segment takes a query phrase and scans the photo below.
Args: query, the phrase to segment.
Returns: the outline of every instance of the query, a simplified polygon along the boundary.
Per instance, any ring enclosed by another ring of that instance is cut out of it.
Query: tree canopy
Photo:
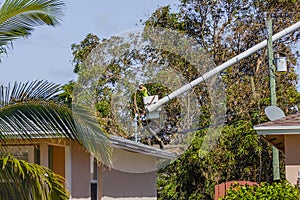
[[[267,50],[263,49],[224,71],[218,76],[224,84],[220,87],[208,88],[209,83],[204,83],[192,89],[192,93],[195,97],[199,115],[194,122],[196,126],[196,136],[187,151],[170,165],[161,171],[158,181],[159,199],[213,199],[213,188],[215,184],[232,180],[246,180],[260,182],[273,180],[271,146],[258,136],[253,129],[254,125],[267,121],[264,110],[270,103],[268,64]],[[266,18],[272,18],[274,34],[300,20],[299,7],[299,2],[292,0],[249,1],[227,0],[216,1],[212,0],[200,1],[183,0],[179,2],[177,11],[173,12],[168,6],[157,9],[145,24],[145,32],[150,29],[157,29],[172,30],[191,38],[203,49],[214,63],[211,67],[221,64],[267,38],[267,31],[265,23]],[[133,66],[152,66],[148,69],[160,69],[154,66],[167,66],[183,77],[186,82],[202,76],[205,71],[196,69],[195,64],[168,49],[153,48],[149,45],[139,49],[130,48],[132,43],[122,43],[122,38],[116,37],[101,40],[93,35],[88,35],[81,44],[73,45],[73,52],[76,71],[88,59],[89,64],[99,64],[97,69],[102,69],[101,78],[97,77],[97,92],[93,94],[97,97],[95,102],[98,113],[99,120],[106,132],[110,131],[125,134],[121,129],[116,129],[117,125],[113,120],[113,110],[120,104],[112,104],[115,88],[121,85],[128,86],[122,82],[122,76]],[[288,61],[288,72],[276,73],[276,88],[279,107],[283,109],[287,115],[293,112],[293,108],[299,104],[300,96],[296,88],[298,76],[295,72],[298,53],[293,48],[299,38],[300,32],[296,31],[273,44],[274,52],[286,57]],[[220,103],[226,103],[226,112],[217,112],[223,125],[220,129],[209,129],[217,123],[210,117],[218,107],[214,107],[209,103],[213,100],[210,94],[211,90],[217,93],[225,92],[225,101]],[[203,147],[211,143],[205,137],[221,130],[217,143],[213,148],[207,149]],[[108,52],[111,60],[98,63],[93,61],[102,59],[96,57],[98,52]],[[166,72],[167,76],[163,78],[166,82],[174,77],[172,73]],[[155,87],[148,85],[149,89],[155,91]],[[281,155],[282,166],[285,158]],[[150,44],[158,42],[150,39]],[[285,177],[283,167],[281,176]],[[120,49],[125,53],[117,54]],[[166,36],[172,36],[166,31]],[[125,100],[119,102],[124,104]],[[132,85],[137,84],[131,81]]]
[[[161,172],[161,177],[158,182],[160,199],[213,199],[213,186],[217,183],[233,180],[272,181],[271,151],[270,146],[257,136],[252,127],[267,120],[264,114],[264,108],[270,104],[270,100],[267,49],[262,49],[248,58],[243,60],[221,73],[222,79],[225,85],[227,99],[226,124],[223,130],[217,146],[204,158],[200,156],[205,130],[201,131],[194,141],[190,149],[178,160]],[[293,1],[204,1],[195,1],[183,0],[180,4],[176,13],[171,12],[169,7],[159,8],[146,23],[147,26],[164,27],[183,32],[197,40],[201,46],[209,52],[217,66],[267,38],[267,32],[265,21],[267,17],[272,17],[274,26],[273,27],[275,33],[285,28],[299,20],[299,2]],[[297,52],[292,50],[299,38],[297,30],[274,44],[274,51],[282,56],[286,56],[288,60],[288,72],[276,74],[278,104],[288,116],[294,106],[299,104],[299,94],[296,89],[297,75],[294,68],[297,63]]]

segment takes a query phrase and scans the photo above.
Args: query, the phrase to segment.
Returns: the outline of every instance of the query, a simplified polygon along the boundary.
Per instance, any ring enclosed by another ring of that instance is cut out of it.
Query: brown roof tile
[[[300,126],[300,113],[298,113],[296,114],[290,115],[288,116],[277,120],[271,121],[254,126],[256,127],[262,127],[279,126]]]

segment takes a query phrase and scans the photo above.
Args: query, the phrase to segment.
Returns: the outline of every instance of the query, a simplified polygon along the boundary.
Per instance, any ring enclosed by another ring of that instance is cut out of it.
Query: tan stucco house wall
[[[76,200],[91,200],[91,184],[97,184],[97,194],[96,199],[108,200],[112,199],[116,200],[120,199],[125,200],[152,200],[157,199],[156,194],[156,163],[158,158],[171,159],[174,155],[156,148],[145,145],[134,143],[121,138],[116,137],[113,142],[112,149],[112,166],[99,165],[91,171],[93,163],[91,159],[94,159],[88,151],[76,141],[65,139],[57,139],[41,140],[37,139],[29,141],[20,139],[18,145],[28,153],[25,159],[30,162],[39,162],[41,165],[52,168],[53,171],[65,177],[66,181],[66,185],[71,194],[71,199]],[[93,173],[97,173],[97,180],[95,180]]]
[[[292,115],[279,119],[261,124],[254,127],[254,128],[260,136],[274,146],[279,150],[284,153],[285,157],[285,163],[286,179],[293,185],[297,184],[298,172],[300,169],[300,114],[299,113]]]
[[[100,171],[98,179],[102,181],[101,186],[103,187],[99,190],[101,191],[102,200],[120,199],[125,200],[143,199],[144,200],[153,200],[157,199],[156,182],[156,158],[152,156],[146,155],[115,148],[113,150],[113,161],[114,166],[111,168],[104,166],[100,166],[99,171]]]
[[[285,150],[285,159],[286,175],[286,179],[293,184],[297,184],[297,180],[298,172],[300,169],[300,133],[298,134],[286,135],[284,136]]]

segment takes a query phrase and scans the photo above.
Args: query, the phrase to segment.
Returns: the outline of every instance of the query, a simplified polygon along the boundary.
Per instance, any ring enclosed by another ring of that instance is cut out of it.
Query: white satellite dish
[[[285,115],[284,113],[279,107],[275,106],[269,106],[265,108],[265,112],[266,116],[270,119],[269,120],[273,121],[274,120],[280,119],[286,116]]]

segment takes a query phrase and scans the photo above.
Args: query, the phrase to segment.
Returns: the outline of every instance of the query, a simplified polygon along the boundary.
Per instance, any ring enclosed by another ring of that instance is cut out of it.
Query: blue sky
[[[2,55],[0,66],[1,67],[0,84],[6,84],[10,82],[19,81],[24,82],[39,79],[44,79],[53,82],[64,84],[71,80],[76,80],[75,74],[73,73],[71,44],[80,42],[89,33],[93,33],[97,35],[101,38],[105,38],[115,34],[137,28],[140,19],[146,20],[159,6],[168,5],[173,5],[178,2],[174,0],[86,0],[64,0],[66,5],[62,25],[55,28],[51,27],[38,27],[28,39],[19,39],[13,43],[13,49],[8,52],[8,55]],[[0,0],[1,4],[5,0]]]
[[[0,84],[6,84],[9,82],[19,81],[24,82],[39,79],[43,79],[62,84],[66,83],[71,80],[76,80],[76,75],[73,73],[71,44],[78,43],[83,40],[88,33],[93,33],[97,35],[101,38],[106,38],[112,35],[116,34],[136,28],[140,19],[147,19],[159,6],[168,5],[172,6],[179,2],[176,0],[63,0],[66,5],[62,24],[56,28],[44,26],[36,28],[28,39],[19,39],[13,43],[13,49],[8,52],[8,55],[2,55],[0,65],[1,70],[0,77]],[[5,0],[0,0],[1,5]],[[298,65],[296,69],[299,74]]]

